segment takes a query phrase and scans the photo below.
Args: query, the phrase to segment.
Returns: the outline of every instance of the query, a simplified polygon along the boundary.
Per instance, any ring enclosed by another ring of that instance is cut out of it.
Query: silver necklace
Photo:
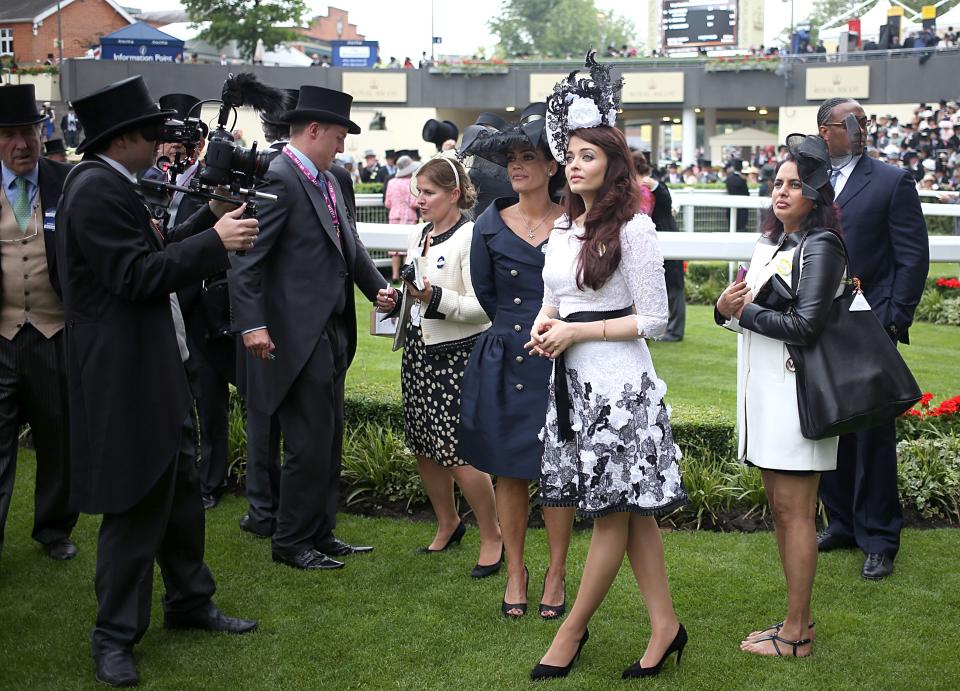
[[[527,237],[530,239],[534,239],[539,228],[549,216],[552,210],[552,203],[551,207],[541,220],[535,225],[531,227],[531,226],[517,204],[517,211],[526,227],[527,233]]]

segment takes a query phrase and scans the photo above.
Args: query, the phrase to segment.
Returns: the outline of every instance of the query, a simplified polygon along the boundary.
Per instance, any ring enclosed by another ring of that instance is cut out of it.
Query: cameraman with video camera
[[[229,267],[228,251],[251,249],[258,230],[257,220],[241,218],[244,208],[211,202],[174,231],[184,239],[167,245],[138,192],[135,173],[152,165],[163,122],[173,113],[159,110],[139,75],[113,84],[73,103],[87,138],[77,148],[85,157],[66,180],[56,224],[57,255],[66,319],[65,337],[72,462],[71,499],[79,511],[102,514],[96,568],[97,621],[91,637],[97,680],[114,686],[133,685],[139,681],[132,650],[149,625],[154,561],[159,562],[165,583],[164,626],[242,633],[256,629],[256,622],[225,616],[211,600],[216,585],[204,561],[204,518],[194,466],[195,444],[192,422],[192,399],[183,362],[189,355],[184,343],[178,342],[170,293]]]

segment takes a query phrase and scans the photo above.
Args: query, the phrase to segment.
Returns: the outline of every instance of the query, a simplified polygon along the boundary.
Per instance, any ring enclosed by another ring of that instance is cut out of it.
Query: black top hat
[[[401,149],[395,151],[397,157],[408,156],[417,161],[421,160],[419,150],[415,149]]]
[[[80,154],[97,144],[101,144],[135,125],[155,120],[168,118],[178,113],[174,110],[161,110],[157,103],[153,101],[141,76],[137,75],[112,84],[87,96],[73,101],[72,103],[86,136],[76,150]]]
[[[321,87],[305,85],[300,88],[299,97],[295,108],[281,115],[278,120],[287,123],[308,121],[327,122],[345,126],[350,134],[359,134],[362,130],[357,124],[350,120],[350,111],[353,98],[350,94]]]
[[[392,159],[397,160],[395,159],[399,158],[397,151],[393,149],[386,149],[385,154],[385,159]]]
[[[44,155],[48,156],[52,154],[62,154],[66,155],[66,151],[63,140],[58,138],[49,140],[44,143]]]
[[[458,127],[452,122],[445,120],[441,122],[435,119],[429,119],[425,124],[422,131],[422,139],[427,142],[433,143],[439,150],[444,142],[448,140],[457,140],[459,133]]]
[[[486,135],[475,138],[470,144],[469,149],[461,146],[461,155],[471,154],[488,160],[500,166],[506,166],[508,151],[520,148],[542,149],[550,158],[549,147],[544,135],[546,122],[546,102],[533,102],[523,109],[520,120],[516,125],[497,130],[488,130]],[[463,139],[467,139],[466,132]]]
[[[283,107],[279,110],[266,113],[261,113],[261,119],[264,124],[271,125],[275,127],[286,127],[289,123],[285,122],[280,119],[284,113],[296,107],[299,99],[300,89],[282,89],[285,95]]]
[[[0,127],[30,125],[43,121],[44,115],[39,111],[35,97],[35,89],[33,84],[25,84],[21,85],[0,86]]]

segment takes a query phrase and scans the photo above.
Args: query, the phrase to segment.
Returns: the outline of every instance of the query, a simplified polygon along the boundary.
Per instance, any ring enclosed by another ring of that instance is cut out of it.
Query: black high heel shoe
[[[444,546],[439,549],[431,549],[429,546],[417,548],[416,553],[421,554],[433,554],[445,551],[453,545],[460,543],[465,534],[466,530],[465,524],[461,521],[453,532]]]
[[[565,614],[566,608],[566,598],[565,577],[563,580],[563,601],[558,605],[548,605],[543,603],[543,594],[545,591],[547,575],[550,573],[548,568],[544,578],[544,585],[540,599],[539,610],[540,617],[545,620],[554,620],[562,618]]]
[[[579,643],[576,653],[568,664],[562,667],[538,663],[531,672],[531,681],[537,681],[547,679],[567,677],[571,669],[578,659],[585,644],[589,637],[589,630],[585,629],[584,634]]]
[[[514,604],[509,603],[504,599],[501,606],[501,614],[506,617],[518,619],[526,614],[528,606],[526,602]],[[525,582],[525,598],[527,593],[529,584],[529,572],[525,564],[524,566]],[[512,614],[510,610],[519,610],[521,614]]]
[[[622,679],[649,677],[658,675],[667,658],[674,652],[678,653],[676,663],[679,666],[683,650],[688,641],[687,632],[681,623],[676,636],[668,647],[659,661],[655,666],[647,668],[642,667],[639,660],[626,669],[622,674]]]
[[[478,579],[487,577],[498,573],[504,560],[504,549],[502,546],[500,557],[495,563],[487,565],[482,565],[477,563],[471,572],[471,576]]]

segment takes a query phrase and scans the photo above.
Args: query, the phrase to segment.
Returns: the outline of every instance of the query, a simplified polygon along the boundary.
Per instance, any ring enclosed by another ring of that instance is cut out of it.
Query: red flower
[[[936,281],[936,285],[937,287],[953,289],[960,289],[960,280],[953,278],[938,278]]]
[[[929,407],[929,403],[934,397],[932,393],[926,392],[922,394],[922,395],[918,403],[921,407],[925,408]]]
[[[904,413],[905,416],[909,416],[913,417],[922,418],[923,414],[919,411],[913,408],[911,408]]]

